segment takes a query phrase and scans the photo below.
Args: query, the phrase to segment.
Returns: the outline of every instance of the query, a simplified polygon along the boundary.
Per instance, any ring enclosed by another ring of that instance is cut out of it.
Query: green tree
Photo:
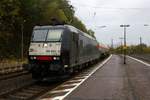
[[[93,36],[91,37],[97,38],[95,36],[95,32],[93,30],[89,29],[88,31],[89,35]]]
[[[70,5],[68,0],[0,0],[0,56],[10,57],[8,56],[13,55],[19,58],[21,54],[21,31],[23,25],[23,29],[24,35],[23,33],[24,41],[24,51],[26,51],[25,54],[27,54],[29,44],[31,35],[32,34],[32,30],[35,25],[50,25],[52,22],[52,20],[50,19],[54,18],[58,20],[58,21],[62,23],[66,23],[72,25],[85,32],[93,36],[94,38],[94,34],[92,30],[92,32],[87,30],[85,26],[74,14],[75,13],[74,9],[72,5]]]

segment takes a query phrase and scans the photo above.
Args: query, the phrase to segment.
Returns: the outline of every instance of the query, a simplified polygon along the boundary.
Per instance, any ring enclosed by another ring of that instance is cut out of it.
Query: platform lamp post
[[[23,22],[21,24],[21,60],[23,64],[23,59],[24,59],[23,55],[24,51],[24,41],[23,43],[24,39],[24,36],[23,38],[24,32],[24,24],[26,21],[27,20],[23,20]]]
[[[119,37],[120,41],[121,53],[122,55],[123,51],[123,45],[122,41],[124,38],[123,37]]]
[[[124,64],[126,64],[126,48],[127,50],[126,45],[126,28],[131,26],[129,25],[121,25],[119,26],[124,28]]]

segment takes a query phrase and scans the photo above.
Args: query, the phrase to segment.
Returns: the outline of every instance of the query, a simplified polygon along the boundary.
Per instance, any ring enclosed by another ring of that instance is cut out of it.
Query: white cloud
[[[96,36],[99,41],[104,43],[106,44],[110,44],[111,37],[112,38],[114,38],[114,42],[117,43],[121,40],[117,39],[122,36],[123,32],[123,29],[119,27],[121,23],[122,24],[129,24],[132,26],[126,31],[128,32],[127,35],[128,42],[129,44],[133,44],[133,43],[137,44],[138,42],[139,37],[142,36],[144,42],[150,45],[150,26],[144,28],[144,24],[148,24],[150,25],[150,12],[149,14],[150,6],[150,0],[70,0],[72,5],[76,8],[76,16],[78,16],[87,26],[87,27],[92,29],[96,32]],[[96,28],[99,26],[102,26],[105,25],[108,27],[101,29]]]

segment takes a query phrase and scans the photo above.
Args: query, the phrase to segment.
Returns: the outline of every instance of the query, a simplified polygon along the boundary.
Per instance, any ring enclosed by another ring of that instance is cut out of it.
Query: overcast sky
[[[139,37],[141,36],[143,40],[143,43],[150,45],[150,4],[150,0],[70,0],[70,3],[73,5],[76,12],[76,16],[85,24],[88,29],[91,29],[95,31],[97,40],[102,43],[110,45],[111,43],[111,39],[115,40],[114,41],[114,44],[119,44],[121,40],[118,38],[123,37],[123,28],[120,27],[121,24],[129,24],[130,26],[131,27],[127,28],[127,44],[138,44],[139,42]],[[144,26],[144,24],[148,24],[149,26]],[[106,26],[107,27],[102,27],[102,26]]]

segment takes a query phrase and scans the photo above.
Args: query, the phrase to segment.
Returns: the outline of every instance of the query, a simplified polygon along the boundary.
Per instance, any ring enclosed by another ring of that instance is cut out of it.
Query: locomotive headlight
[[[60,60],[60,57],[53,57],[54,60]]]
[[[33,58],[35,57],[30,57],[31,60],[35,59]]]
[[[45,43],[44,46],[45,47],[47,47],[49,45]]]
[[[64,65],[65,68],[69,67],[67,66],[69,65]]]
[[[33,57],[33,59],[36,59],[36,57]]]
[[[60,60],[60,57],[55,58],[58,60]]]
[[[56,58],[58,57],[53,57],[54,60],[58,59]]]
[[[30,57],[31,60],[36,59],[36,57]]]

